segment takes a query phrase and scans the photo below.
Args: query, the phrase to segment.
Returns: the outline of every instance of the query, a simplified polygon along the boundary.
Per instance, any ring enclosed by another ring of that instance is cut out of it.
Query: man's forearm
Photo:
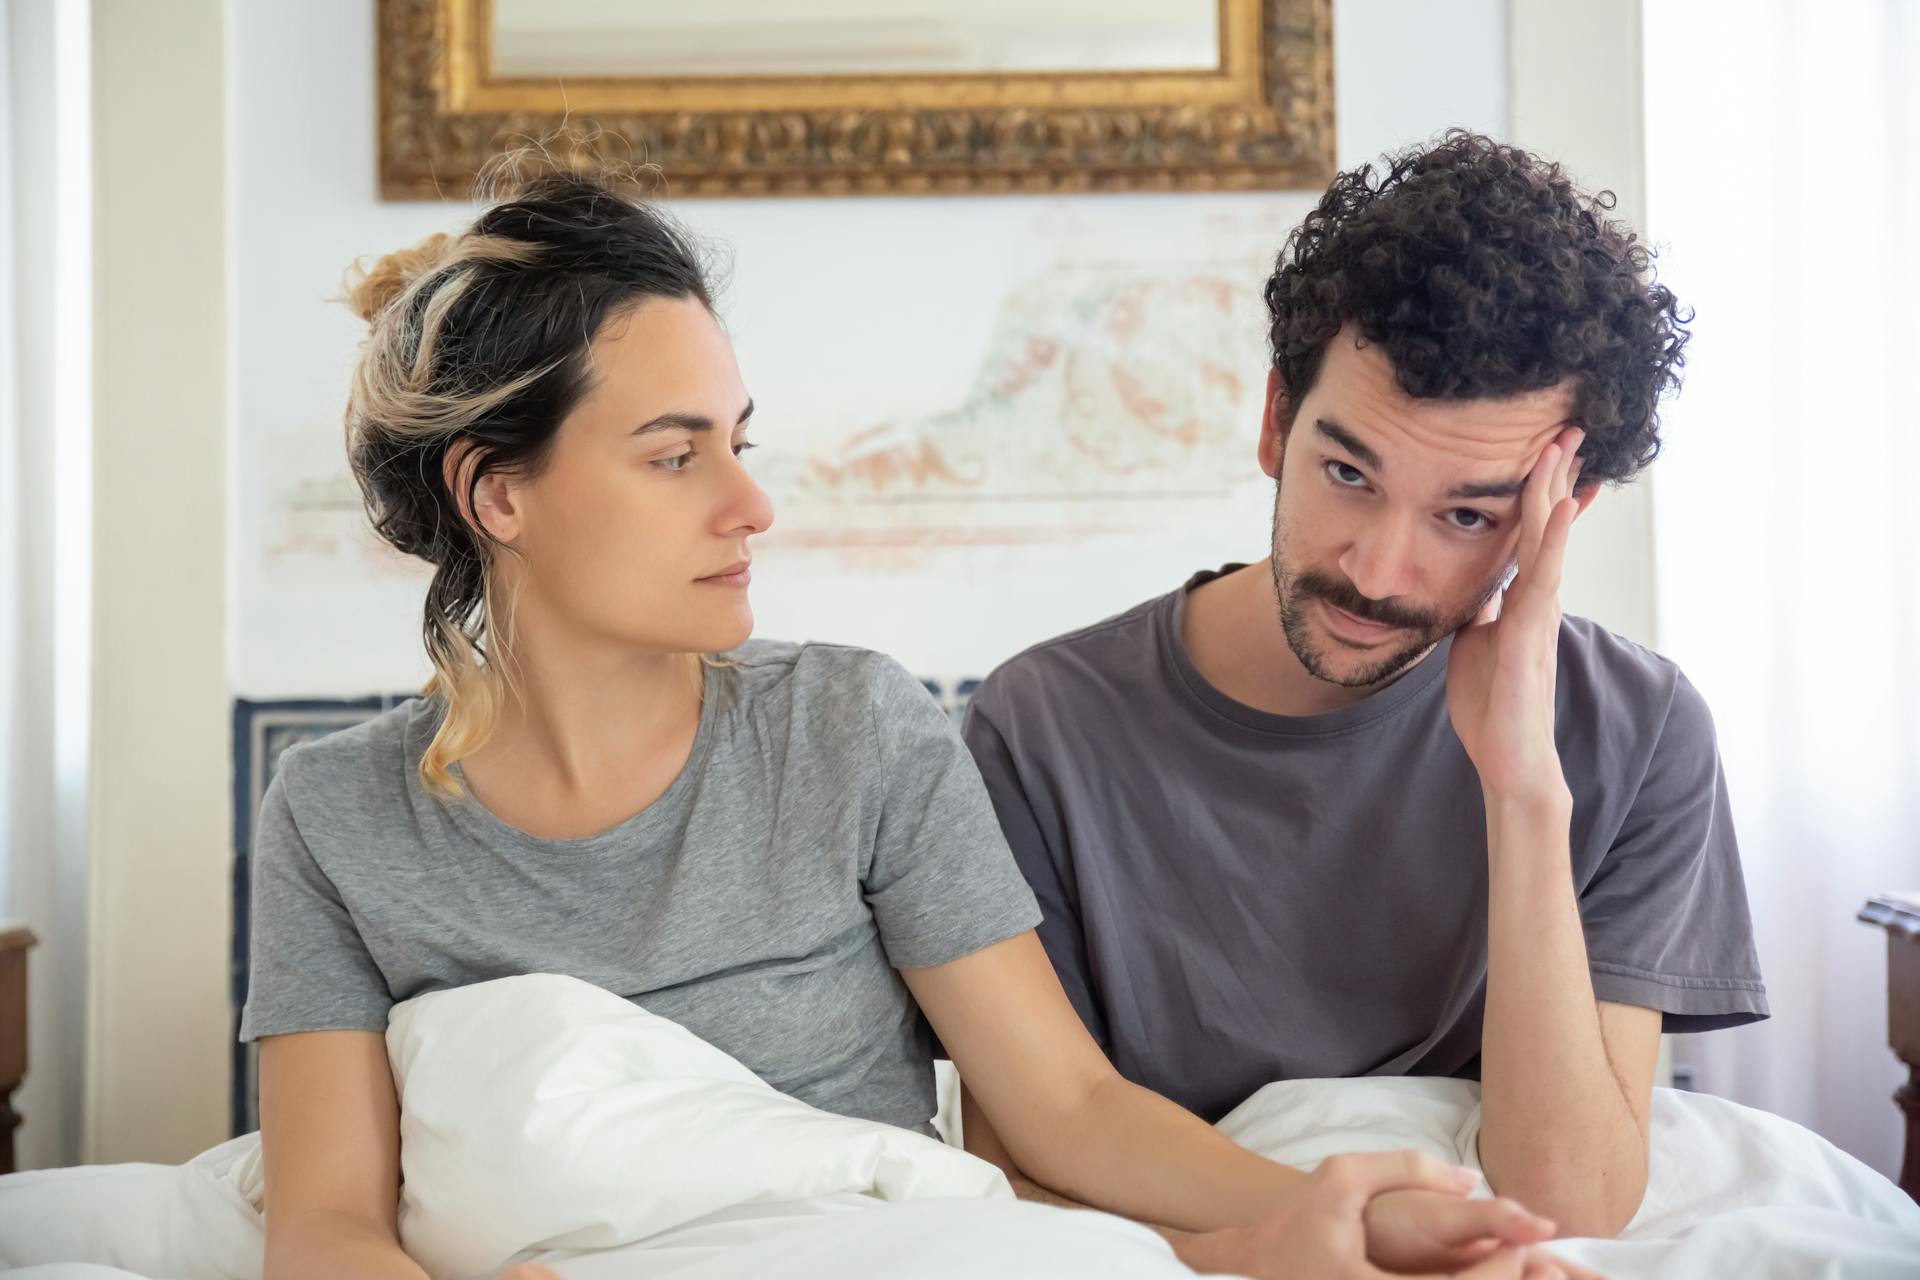
[[[1561,1234],[1612,1236],[1626,1226],[1645,1191],[1647,1138],[1603,1036],[1570,869],[1569,838],[1570,803],[1561,791],[1520,801],[1488,795],[1489,873],[1488,975],[1482,1058],[1483,1108],[1480,1157],[1491,1184],[1556,1222]]]

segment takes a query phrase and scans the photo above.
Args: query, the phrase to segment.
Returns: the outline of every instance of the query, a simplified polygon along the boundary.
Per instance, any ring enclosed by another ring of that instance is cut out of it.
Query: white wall
[[[218,1139],[224,1129],[229,1031],[226,972],[231,854],[224,581],[228,322],[227,318],[225,0],[95,0],[93,8],[95,239],[93,721],[89,826],[91,911],[84,1157],[93,1161],[182,1160]]]
[[[1510,141],[1559,159],[1587,188],[1613,190],[1618,200],[1615,213],[1645,234],[1646,218],[1640,0],[1509,0]],[[1569,549],[1563,595],[1567,611],[1592,617],[1641,644],[1653,646],[1656,625],[1651,490],[1658,481],[1658,466],[1628,486],[1609,489],[1583,514]]]
[[[280,3],[235,6],[236,432],[234,461],[232,671],[236,691],[249,697],[360,693],[412,687],[423,677],[417,616],[422,577],[362,547],[308,555],[294,541],[337,537],[337,523],[288,520],[289,486],[304,482],[307,497],[338,501],[343,470],[339,416],[361,326],[341,307],[324,303],[355,256],[383,252],[460,223],[468,207],[377,202],[371,6]],[[1239,356],[1250,380],[1265,375],[1259,297],[1265,263],[1308,206],[1309,194],[712,201],[677,202],[676,212],[700,234],[728,248],[734,270],[721,306],[759,409],[764,459],[777,464],[782,419],[832,414],[858,424],[960,397],[976,373],[1003,296],[1095,242],[1130,265],[1193,261],[1198,243],[1230,253],[1243,275],[1247,323]],[[770,541],[759,560],[755,594],[762,634],[843,639],[891,651],[923,673],[978,674],[1023,645],[1169,589],[1200,565],[1264,553],[1266,493],[1260,488],[1218,519],[1099,547],[921,557],[911,573],[876,579]],[[1457,123],[1501,133],[1506,125],[1505,7],[1497,0],[1434,6],[1414,0],[1340,0],[1335,7],[1339,161],[1350,164]],[[1252,480],[1257,408],[1245,418],[1246,470]]]
[[[207,0],[152,30],[139,26],[140,6],[97,0],[116,28],[102,39],[102,160],[115,217],[102,230],[102,341],[115,355],[100,377],[104,495],[116,499],[101,526],[101,698],[114,694],[96,781],[113,793],[101,807],[95,926],[103,942],[95,990],[94,1156],[177,1155],[218,1136],[225,1015],[224,781],[211,740],[228,691],[194,661],[167,687],[165,662],[139,651],[143,607],[182,645],[224,627],[230,692],[253,696],[334,695],[409,687],[423,674],[416,626],[421,578],[365,544],[315,548],[339,527],[297,508],[338,502],[343,478],[339,416],[361,326],[329,298],[347,262],[458,224],[464,205],[384,204],[375,199],[373,6]],[[773,445],[783,415],[871,420],[961,392],[976,372],[1003,294],[1094,245],[1111,260],[1143,267],[1207,257],[1242,264],[1251,322],[1234,353],[1254,379],[1264,373],[1257,296],[1265,262],[1304,211],[1310,192],[1209,196],[684,202],[676,210],[700,234],[729,248],[733,281],[721,301]],[[1262,495],[1146,541],[1113,543],[1094,556],[1057,552],[937,558],[875,584],[798,553],[763,553],[757,597],[765,634],[829,635],[889,650],[927,673],[978,673],[1016,647],[1167,589],[1197,565],[1265,550]],[[1501,0],[1336,0],[1338,159],[1345,166],[1458,124],[1500,134],[1509,126],[1507,7]],[[1588,537],[1596,572],[1568,603],[1633,633],[1642,555],[1630,528],[1616,556],[1607,537]],[[200,121],[190,180],[140,132],[157,101]],[[140,182],[164,191],[180,232],[155,254]],[[199,353],[182,367],[141,360],[140,326]],[[171,760],[150,759],[154,723],[190,725],[191,743]],[[223,469],[210,456],[228,373],[233,430]],[[230,217],[232,280],[224,311],[208,312],[227,260],[213,240]],[[167,49],[168,86],[140,81],[140,52]],[[226,599],[206,576],[224,510]],[[173,539],[174,563],[158,571],[144,549],[156,536]],[[1580,58],[1578,43],[1537,38],[1539,58]],[[225,134],[213,59],[225,40]],[[136,812],[144,801],[163,839],[141,839]],[[171,523],[156,524],[143,498],[165,501]],[[1535,100],[1551,96],[1551,68],[1534,85]],[[139,429],[155,387],[167,398]],[[1256,416],[1245,419],[1249,474]],[[156,431],[181,451],[155,454]]]
[[[340,414],[361,325],[331,302],[346,264],[458,225],[468,207],[376,200],[373,6],[274,0],[195,0],[191,21],[149,32],[131,24],[139,6],[96,0],[125,23],[97,65],[124,89],[106,96],[103,261],[115,265],[150,206],[165,206],[168,251],[103,283],[99,299],[116,364],[101,376],[103,445],[117,517],[102,520],[102,696],[120,710],[101,726],[115,744],[147,742],[169,715],[191,726],[192,750],[144,775],[110,747],[101,759],[106,874],[98,890],[96,930],[110,933],[95,1042],[100,1068],[96,1154],[179,1154],[219,1138],[225,1028],[225,778],[208,769],[207,735],[229,692],[191,661],[178,689],[117,684],[114,673],[159,678],[158,663],[136,667],[143,605],[182,643],[224,634],[229,691],[243,696],[344,695],[414,686],[424,673],[417,628],[421,577],[361,541],[339,543],[340,523],[321,510],[344,493]],[[1265,374],[1258,294],[1269,258],[1307,207],[1311,192],[1232,195],[682,202],[676,210],[698,233],[730,248],[733,281],[721,300],[773,454],[783,418],[875,420],[958,394],[976,373],[1004,292],[1092,250],[1135,266],[1213,258],[1244,270],[1248,327],[1232,355],[1256,381]],[[1209,518],[1096,550],[932,559],[881,584],[777,548],[761,555],[755,593],[764,634],[829,636],[889,650],[928,674],[977,674],[1019,646],[1168,589],[1201,564],[1263,554],[1267,538],[1264,492]],[[1500,0],[1335,0],[1338,157],[1344,167],[1458,124],[1502,135],[1509,127],[1507,5]],[[1630,521],[1622,532],[1586,538],[1591,576],[1570,586],[1569,607],[1636,633],[1645,551]],[[129,154],[137,101],[165,101],[190,114],[202,144],[164,156]],[[200,353],[184,369],[157,368],[137,356],[142,324]],[[224,263],[206,239],[230,219],[232,279],[225,312],[205,310]],[[231,373],[227,466],[206,451],[222,413],[206,391]],[[162,49],[191,36],[199,46],[146,64],[167,69],[168,89],[140,80],[139,41]],[[206,40],[226,40],[229,134],[223,136]],[[1537,57],[1571,63],[1586,54],[1575,41],[1539,39]],[[166,839],[141,846],[134,809],[149,800]],[[196,466],[149,452],[140,413]],[[207,580],[225,512],[225,600]],[[175,558],[164,570],[138,551],[158,528]],[[1241,422],[1250,479],[1257,411]],[[165,609],[154,599],[162,583],[182,593]],[[1552,68],[1536,84],[1535,101],[1551,97]],[[179,510],[155,526],[154,500]],[[163,779],[178,795],[154,801]]]

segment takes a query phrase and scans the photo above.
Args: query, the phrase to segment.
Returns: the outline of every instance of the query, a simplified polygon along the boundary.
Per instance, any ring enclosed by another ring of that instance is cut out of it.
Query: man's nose
[[[1378,601],[1416,594],[1417,576],[1414,532],[1407,521],[1387,517],[1370,525],[1354,541],[1339,561],[1339,566],[1357,591],[1370,599]]]

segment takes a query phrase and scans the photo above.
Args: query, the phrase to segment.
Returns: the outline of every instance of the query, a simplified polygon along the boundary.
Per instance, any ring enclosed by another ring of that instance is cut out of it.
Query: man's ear
[[[1292,408],[1288,394],[1277,369],[1270,369],[1267,375],[1263,415],[1258,447],[1258,458],[1263,472],[1271,478],[1278,479],[1288,430],[1292,417]]]
[[[521,517],[513,490],[506,477],[497,472],[489,472],[473,482],[473,471],[480,458],[471,441],[455,442],[447,451],[443,460],[443,480],[463,519],[472,527],[501,543],[512,544],[521,533]]]
[[[1585,484],[1577,473],[1574,478],[1572,495],[1578,505],[1576,519],[1583,514],[1598,496],[1603,485],[1598,479]],[[1584,467],[1584,460],[1576,460],[1576,466]]]

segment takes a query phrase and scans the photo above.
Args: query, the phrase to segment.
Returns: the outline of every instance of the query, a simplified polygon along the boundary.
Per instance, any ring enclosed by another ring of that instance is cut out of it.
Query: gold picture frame
[[[492,73],[492,0],[378,0],[380,194],[387,200],[464,197],[479,169],[497,152],[527,140],[552,138],[583,153],[561,159],[584,164],[603,158],[658,164],[671,196],[717,196],[1215,190],[1321,188],[1335,173],[1330,0],[1219,0],[1220,64],[1205,71],[648,78],[503,77]]]

